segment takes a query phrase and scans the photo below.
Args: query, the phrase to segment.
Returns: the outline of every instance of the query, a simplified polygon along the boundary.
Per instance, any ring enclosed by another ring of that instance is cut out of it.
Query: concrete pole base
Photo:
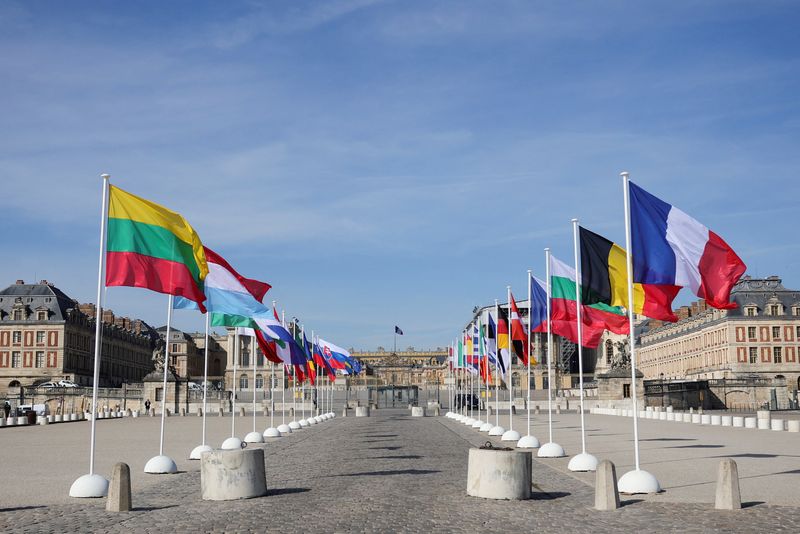
[[[358,417],[368,417],[370,416],[370,412],[368,407],[364,406],[359,406],[355,408],[355,416]]]
[[[144,473],[155,474],[172,474],[177,472],[177,467],[174,461],[169,457],[165,455],[160,455],[152,458],[147,462],[144,468]]]
[[[204,455],[201,464],[201,492],[203,500],[215,500],[219,501],[251,498],[265,495],[267,491],[265,471],[264,455],[262,451],[258,449],[244,450],[213,451]]]
[[[80,477],[72,484],[69,493],[69,497],[80,498],[98,498],[108,496],[109,481],[103,477],[97,474],[88,474]]]
[[[564,448],[560,445],[554,442],[549,442],[542,445],[538,450],[537,457],[542,458],[558,458],[565,457],[566,455]]]
[[[301,429],[301,425],[296,421],[291,421],[288,426],[292,429],[292,431],[298,430]]]
[[[263,437],[266,438],[277,438],[281,437],[281,432],[276,428],[272,427],[268,427],[263,433]]]
[[[425,417],[425,407],[415,406],[411,408],[411,413],[412,417]]]
[[[288,426],[290,425],[282,424],[277,427],[277,429],[282,435],[287,434],[292,434],[292,429]]]
[[[505,429],[503,427],[499,426],[493,426],[489,431],[488,435],[491,436],[501,436],[505,433]]]
[[[253,431],[247,434],[244,440],[247,443],[263,443],[264,439],[262,433]]]
[[[629,494],[652,494],[659,493],[661,489],[659,482],[653,475],[646,471],[642,470],[632,470],[622,476],[618,483],[620,493]]]
[[[224,440],[220,448],[223,450],[237,450],[242,448],[243,443],[239,438],[235,437],[230,437]]]
[[[513,430],[509,430],[502,434],[501,441],[512,441],[516,442],[520,440],[521,439],[521,435],[517,431]]]
[[[190,460],[201,460],[203,452],[209,452],[213,450],[209,445],[199,445],[192,450],[189,457]]]
[[[571,458],[568,464],[568,470],[575,472],[591,472],[596,470],[598,463],[598,461],[596,457],[588,453],[583,452]]]
[[[519,500],[529,499],[531,495],[531,483],[532,461],[530,453],[519,451],[507,451],[492,449],[479,449],[473,448],[469,450],[467,492],[471,496],[492,499]]]
[[[488,422],[486,423],[484,423],[479,429],[480,432],[489,432],[495,426]]]
[[[534,436],[530,435],[526,435],[520,439],[517,443],[517,448],[539,448],[540,444],[539,440]]]

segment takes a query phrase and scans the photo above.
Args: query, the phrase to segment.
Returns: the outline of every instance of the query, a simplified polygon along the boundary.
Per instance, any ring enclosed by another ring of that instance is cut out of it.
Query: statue
[[[153,351],[151,360],[153,361],[156,372],[162,372],[164,368],[165,358],[165,345],[164,340],[158,339],[155,344]]]
[[[611,369],[630,369],[631,361],[629,343],[629,338],[627,336],[622,340],[614,343],[615,349],[613,358],[611,364]]]

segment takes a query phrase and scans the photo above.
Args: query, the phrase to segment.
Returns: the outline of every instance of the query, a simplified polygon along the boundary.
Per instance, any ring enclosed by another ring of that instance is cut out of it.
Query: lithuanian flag
[[[197,303],[202,312],[206,311],[203,303],[206,299],[203,290],[203,281],[209,272],[203,246],[198,235],[182,216],[157,204],[124,191],[114,186],[110,186],[109,197],[106,279],[106,286],[125,286],[145,288],[162,293],[184,297]]]
[[[613,306],[628,307],[628,295],[626,259],[626,252],[622,247],[603,237],[580,226],[580,234],[582,302],[586,304],[603,303]],[[634,283],[634,312],[651,318],[673,322],[678,321],[672,310],[672,302],[681,288],[675,285]]]

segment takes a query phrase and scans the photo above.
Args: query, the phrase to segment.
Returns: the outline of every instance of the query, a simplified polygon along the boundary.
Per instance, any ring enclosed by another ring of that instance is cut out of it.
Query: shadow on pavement
[[[645,501],[642,499],[629,499],[627,500],[620,500],[620,507],[631,505]]]
[[[547,500],[545,501],[553,500],[569,496],[572,494],[568,492],[549,492],[531,491],[531,499],[534,500]]]
[[[276,489],[267,489],[267,496],[274,496],[281,495],[302,493],[309,492],[311,488],[280,488]]]
[[[408,469],[406,470],[395,470],[379,471],[333,475],[328,475],[331,477],[346,477],[369,476],[383,476],[406,475],[422,475],[438,473],[442,471],[436,470],[430,470]]]
[[[367,449],[374,450],[398,450],[402,448],[402,446],[387,446],[385,447],[370,447]]]
[[[34,509],[43,508],[46,506],[39,505],[35,505],[33,506],[23,506],[7,508],[0,508],[0,513],[5,512],[9,512]]]

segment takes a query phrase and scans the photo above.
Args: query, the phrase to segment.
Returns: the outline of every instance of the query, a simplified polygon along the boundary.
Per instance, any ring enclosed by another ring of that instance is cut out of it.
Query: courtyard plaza
[[[141,417],[97,421],[97,472],[107,476],[117,461],[131,465],[133,512],[105,512],[105,499],[72,499],[67,496],[70,484],[88,469],[88,422],[28,427],[3,428],[0,432],[5,458],[0,469],[0,529],[4,532],[151,531],[200,532],[234,531],[317,532],[472,532],[487,530],[525,531],[551,529],[566,532],[646,531],[651,532],[707,532],[800,531],[798,434],[716,427],[648,420],[640,421],[642,468],[655,473],[665,491],[657,495],[622,496],[622,508],[612,512],[594,511],[594,473],[570,473],[566,467],[569,458],[541,460],[533,456],[533,499],[525,501],[495,501],[466,496],[467,450],[491,440],[495,446],[510,445],[445,417],[412,417],[407,409],[378,409],[368,418],[340,417],[262,444],[266,460],[268,496],[247,500],[215,502],[201,500],[199,462],[185,459],[200,440],[201,417],[171,417],[167,420],[165,452],[176,460],[179,472],[173,475],[149,475],[141,472],[146,461],[158,452],[159,418]],[[633,467],[631,418],[586,414],[588,452],[615,462],[619,476]],[[738,462],[743,509],[735,512],[716,511],[713,504],[718,462],[729,456]],[[575,413],[554,414],[554,438],[570,455],[580,452],[580,421]],[[208,417],[208,443],[217,447],[230,433],[230,417]],[[534,417],[533,432],[543,443],[547,440],[547,412]],[[239,437],[252,430],[252,417],[237,418],[236,432]],[[526,415],[521,413],[514,417],[514,428],[525,435]],[[257,416],[259,431],[268,425],[268,417]],[[500,414],[500,425],[508,426],[508,413]]]

